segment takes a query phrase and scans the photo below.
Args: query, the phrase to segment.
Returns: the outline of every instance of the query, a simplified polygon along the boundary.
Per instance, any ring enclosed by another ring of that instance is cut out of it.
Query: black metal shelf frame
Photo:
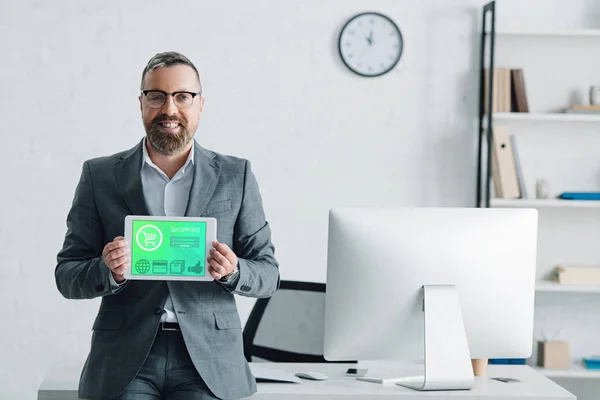
[[[479,99],[479,125],[478,148],[477,177],[477,186],[476,207],[489,207],[491,194],[491,163],[493,128],[492,117],[493,79],[495,44],[495,1],[492,1],[483,7],[482,18],[481,43],[480,54]],[[490,48],[488,69],[489,67],[487,100],[485,90],[485,63],[487,39],[488,34]],[[487,146],[487,151],[485,171],[485,186],[482,181],[483,175],[483,156],[484,134],[485,134]],[[490,28],[488,33],[487,23],[488,21],[487,15],[490,14]],[[485,110],[486,100],[490,111],[486,115]],[[484,129],[484,118],[487,118],[487,129]]]

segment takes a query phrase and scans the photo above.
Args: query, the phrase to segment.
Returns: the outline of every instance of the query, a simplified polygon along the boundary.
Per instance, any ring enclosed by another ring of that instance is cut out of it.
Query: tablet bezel
[[[129,248],[130,252],[129,260],[130,264],[130,268],[126,269],[124,276],[126,280],[151,280],[174,281],[213,281],[214,279],[208,271],[208,264],[205,259],[205,276],[159,275],[134,275],[131,273],[132,263],[132,244],[134,239],[132,229],[133,221],[171,221],[202,222],[206,223],[206,233],[205,254],[208,259],[212,246],[212,242],[216,240],[217,232],[216,226],[217,222],[215,218],[211,217],[186,217],[164,216],[127,215],[124,224],[125,225],[124,236]]]

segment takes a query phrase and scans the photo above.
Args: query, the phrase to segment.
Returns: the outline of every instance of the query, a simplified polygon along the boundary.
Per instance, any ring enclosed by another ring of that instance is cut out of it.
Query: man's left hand
[[[238,259],[234,252],[225,244],[217,241],[212,242],[213,247],[210,251],[210,255],[207,260],[209,265],[208,271],[214,279],[217,280],[232,273],[237,269]]]

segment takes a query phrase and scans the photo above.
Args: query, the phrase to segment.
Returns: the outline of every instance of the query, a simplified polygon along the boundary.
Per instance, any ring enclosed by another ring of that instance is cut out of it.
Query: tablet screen
[[[135,276],[191,276],[200,277],[205,276],[207,223],[199,221],[181,221],[133,220],[132,225],[131,254],[132,253],[131,274]]]

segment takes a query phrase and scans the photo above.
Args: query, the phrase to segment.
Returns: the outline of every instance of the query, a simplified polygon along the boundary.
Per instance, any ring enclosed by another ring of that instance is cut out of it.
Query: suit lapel
[[[120,157],[123,159],[116,165],[116,181],[124,199],[133,215],[150,215],[148,210],[143,191],[141,177],[141,171],[143,152],[142,148],[144,141],[142,140],[139,144]]]
[[[210,200],[218,182],[220,173],[220,165],[214,159],[214,155],[201,147],[194,141],[194,176],[189,199],[186,211],[184,216],[197,217],[201,216]]]

